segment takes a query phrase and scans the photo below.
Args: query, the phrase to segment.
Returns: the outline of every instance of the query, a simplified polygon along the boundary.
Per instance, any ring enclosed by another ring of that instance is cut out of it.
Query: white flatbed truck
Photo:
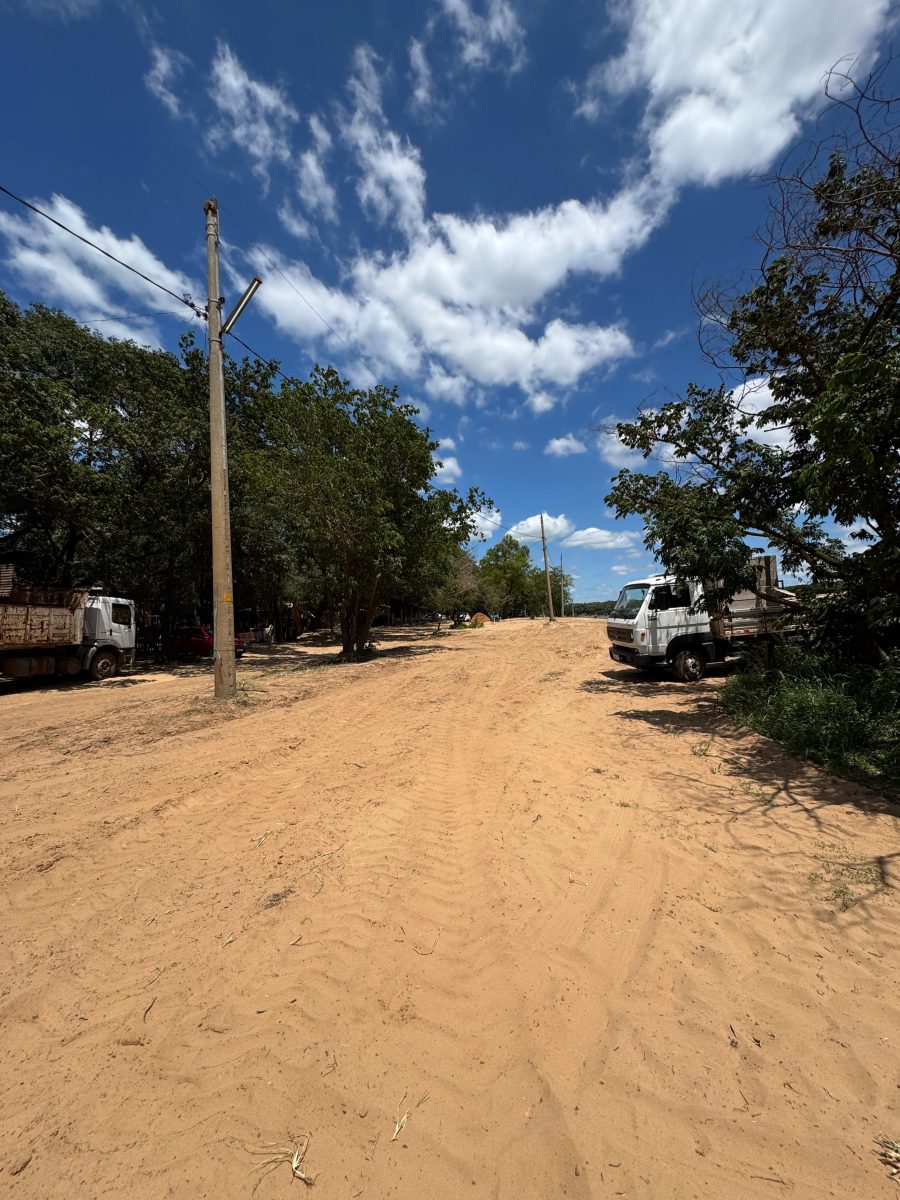
[[[679,583],[674,576],[654,575],[625,584],[607,621],[610,658],[642,670],[668,665],[679,680],[690,683],[701,679],[707,666],[744,653],[750,646],[762,644],[776,636],[789,636],[799,629],[790,604],[793,595],[777,585],[774,556],[768,555],[751,559],[757,573],[757,590],[737,593],[724,610],[711,615],[697,607],[706,588],[699,579]]]

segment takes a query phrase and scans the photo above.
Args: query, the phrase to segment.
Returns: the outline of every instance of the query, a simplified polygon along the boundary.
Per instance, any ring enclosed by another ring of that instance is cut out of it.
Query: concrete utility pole
[[[208,362],[210,413],[210,453],[214,638],[214,694],[216,699],[234,698],[236,691],[235,631],[232,580],[232,560],[222,335],[229,330],[262,281],[256,276],[223,326],[219,274],[219,229],[217,201],[214,197],[205,202],[208,287]]]
[[[541,513],[540,518],[541,536],[543,548],[543,553],[547,592],[549,621],[553,622],[554,618],[553,601],[548,560],[546,539],[544,529],[543,513]]]

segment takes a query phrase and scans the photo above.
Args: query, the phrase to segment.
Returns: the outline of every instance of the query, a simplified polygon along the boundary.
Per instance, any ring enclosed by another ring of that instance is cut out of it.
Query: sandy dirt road
[[[308,645],[245,658],[241,704],[216,710],[206,667],[87,685],[0,691],[2,863],[0,871],[0,1194],[17,1198],[172,1197],[281,1197],[306,1191],[284,1163],[264,1175],[254,1153],[313,1134],[302,1168],[323,1200],[604,1197],[656,1200],[896,1196],[898,1190],[872,1152],[877,1133],[900,1138],[900,841],[896,807],[859,788],[832,780],[754,737],[730,735],[715,713],[716,683],[647,682],[608,661],[602,622],[510,622],[473,633],[388,632],[376,662],[323,667],[332,650]]]

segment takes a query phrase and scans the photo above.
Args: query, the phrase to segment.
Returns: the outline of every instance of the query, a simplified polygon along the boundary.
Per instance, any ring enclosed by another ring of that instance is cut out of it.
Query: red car
[[[184,626],[175,630],[168,640],[167,647],[170,654],[176,657],[212,657],[214,649],[214,639],[212,630],[207,626],[199,625],[195,626]],[[245,651],[246,645],[244,641],[235,637],[235,655],[239,659]]]

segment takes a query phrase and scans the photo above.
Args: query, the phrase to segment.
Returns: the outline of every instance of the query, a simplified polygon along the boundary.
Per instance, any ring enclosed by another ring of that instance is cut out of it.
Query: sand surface
[[[603,622],[572,620],[552,626],[523,620],[436,637],[427,630],[380,633],[381,657],[365,665],[327,666],[334,649],[315,643],[245,656],[240,704],[215,708],[208,666],[189,667],[100,684],[0,688],[0,1195],[25,1198],[222,1198],[306,1195],[285,1162],[263,1175],[256,1153],[311,1140],[302,1166],[322,1200],[607,1197],[659,1200],[898,1196],[872,1149],[879,1132],[900,1139],[900,866],[897,809],[865,789],[831,779],[756,737],[730,734],[717,715],[715,680],[692,687],[642,678],[608,660]]]

